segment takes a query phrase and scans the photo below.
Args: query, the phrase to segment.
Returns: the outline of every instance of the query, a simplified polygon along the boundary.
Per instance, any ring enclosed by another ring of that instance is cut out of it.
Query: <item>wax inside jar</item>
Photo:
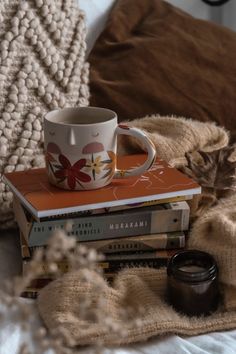
[[[194,273],[201,272],[205,270],[205,268],[197,265],[184,265],[178,268],[178,269],[185,272]]]

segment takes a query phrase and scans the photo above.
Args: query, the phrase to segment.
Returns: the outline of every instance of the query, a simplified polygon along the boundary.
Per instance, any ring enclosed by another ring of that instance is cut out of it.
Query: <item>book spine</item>
[[[36,299],[38,296],[39,290],[41,289],[31,289],[26,288],[21,294],[20,296],[24,298],[32,299]]]
[[[174,250],[161,250],[159,251],[152,251],[136,253],[113,254],[109,254],[105,255],[105,261],[113,262],[114,261],[120,261],[129,260],[127,261],[136,260],[134,261],[153,259],[168,259],[172,256],[178,251]]]
[[[102,262],[98,262],[98,267],[103,270],[104,273],[112,273],[128,267],[146,267],[159,268],[163,266],[166,266],[170,258],[169,254],[164,256],[149,258],[145,258],[145,255],[141,258],[134,259],[125,258],[110,260],[108,261],[106,260]],[[66,262],[61,262],[57,264],[59,271],[63,274],[68,272],[71,270],[71,266]],[[51,277],[50,269],[47,264],[42,264],[40,270],[42,277],[47,275],[46,279]],[[28,266],[29,268],[28,262],[24,261],[23,264],[23,275],[26,275],[28,271]]]
[[[87,210],[76,212],[69,213],[58,215],[50,216],[50,218],[46,217],[42,218],[39,218],[40,222],[44,221],[66,218],[72,218],[84,216],[88,216],[95,215],[111,213],[119,211],[129,210],[130,209],[139,208],[156,205],[169,203],[173,203],[182,201],[191,200],[193,196],[191,195],[188,195],[184,196],[177,196],[163,199],[146,201],[144,202],[128,204],[116,206],[100,208]]]
[[[137,254],[119,254],[107,255],[103,264],[107,262],[107,266],[103,269],[105,273],[108,272],[115,272],[128,267],[146,267],[159,268],[167,265],[168,261],[176,252],[176,250],[169,251],[149,252],[145,252]]]
[[[111,213],[106,215],[91,216],[75,218],[70,220],[72,223],[72,230],[68,235],[74,235],[78,241],[88,241],[140,235],[148,234],[172,232],[179,231],[183,231],[188,229],[189,219],[189,205],[185,202],[178,202],[152,207],[148,207],[122,212]],[[64,229],[68,219],[61,219],[42,222],[33,222],[29,237],[29,246],[45,245],[52,232],[57,229]]]
[[[170,233],[154,234],[150,235],[134,236],[123,238],[112,239],[83,242],[80,242],[80,244],[85,246],[88,248],[92,248],[101,253],[108,254],[116,254],[133,253],[158,250],[165,250],[180,249],[185,247],[186,242],[186,238],[185,233],[181,232],[174,232]],[[46,246],[36,246],[28,247],[28,245],[21,242],[21,251],[23,259],[31,258],[37,249],[46,249]]]
[[[109,273],[113,272],[117,272],[121,270],[126,268],[143,267],[149,267],[158,269],[158,268],[162,267],[167,266],[167,265],[169,258],[153,258],[153,259],[127,260],[118,260],[107,262],[109,263],[107,267],[108,268],[104,268],[104,273],[109,272]]]
[[[100,240],[95,241],[81,242],[81,244],[89,248],[94,248],[97,252],[106,253],[104,254],[122,253],[127,252],[125,253],[148,251],[157,250],[161,250],[168,249],[166,250],[175,249],[179,249],[185,247],[185,234],[182,232],[172,232],[170,233],[165,233],[148,235],[134,236],[114,239]]]

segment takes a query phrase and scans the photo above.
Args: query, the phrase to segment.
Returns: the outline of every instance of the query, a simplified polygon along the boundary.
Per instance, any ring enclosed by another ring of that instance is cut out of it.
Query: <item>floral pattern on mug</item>
[[[47,146],[47,150],[45,155],[47,167],[51,172],[57,184],[62,184],[60,183],[66,182],[68,187],[72,190],[76,189],[76,183],[77,183],[84,188],[83,184],[93,181],[91,180],[104,179],[107,181],[112,178],[115,171],[116,163],[116,154],[112,151],[105,151],[103,145],[99,143],[95,142],[87,144],[83,152],[91,153],[91,158],[83,158],[72,164],[66,156],[62,154],[58,146],[54,143],[50,142]],[[94,152],[99,148],[100,152]]]
[[[106,161],[106,167],[105,165],[104,170],[108,170],[107,171],[103,177],[106,178],[107,176],[107,182],[110,179],[112,179],[115,172],[116,166],[116,154],[112,151],[107,151],[107,153],[110,159]]]
[[[92,172],[93,178],[95,181],[97,177],[97,175],[100,175],[99,177],[102,179],[108,177],[107,181],[115,170],[115,164],[116,160],[114,158],[115,154],[111,151],[103,151],[103,155],[99,155],[95,157],[92,153],[91,160],[87,158],[86,166],[88,171]],[[101,176],[101,174],[101,173],[105,171],[105,174]],[[108,155],[108,158],[105,158],[104,155]]]
[[[67,180],[68,187],[72,190],[74,190],[76,186],[76,183],[79,183],[82,187],[81,182],[89,182],[91,181],[91,177],[87,174],[81,171],[81,169],[85,167],[86,163],[86,159],[81,159],[72,165],[71,164],[67,157],[61,154],[60,154],[58,158],[59,161],[61,165],[53,165],[55,166],[57,170],[53,172],[54,175],[58,181],[58,183],[61,183]]]
[[[86,166],[92,173],[94,181],[96,178],[96,174],[100,174],[102,171],[104,163],[104,162],[100,160],[102,159],[101,155],[98,156],[94,158],[94,156],[92,153],[91,160],[87,158]]]

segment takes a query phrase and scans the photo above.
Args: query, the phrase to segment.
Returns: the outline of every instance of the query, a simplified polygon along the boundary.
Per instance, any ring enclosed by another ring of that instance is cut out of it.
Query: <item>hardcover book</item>
[[[19,198],[21,202],[36,219],[82,211],[91,210],[144,202],[182,196],[192,195],[201,193],[201,187],[193,180],[176,169],[170,166],[163,160],[157,158],[151,169],[140,176],[131,177],[123,179],[115,179],[107,186],[96,190],[70,191],[60,189],[50,184],[47,177],[46,169],[42,168],[38,169],[32,169],[25,171],[18,171],[5,174],[3,178],[15,195]],[[119,168],[126,169],[132,167],[136,167],[142,164],[146,158],[143,153],[142,155],[132,155],[122,156],[118,158],[118,162]]]

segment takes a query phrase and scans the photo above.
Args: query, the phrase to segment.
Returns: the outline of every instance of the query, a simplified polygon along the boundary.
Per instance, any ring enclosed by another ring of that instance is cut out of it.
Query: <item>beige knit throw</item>
[[[166,271],[147,268],[136,268],[123,271],[117,275],[113,287],[109,286],[104,279],[100,279],[99,291],[96,286],[99,276],[90,271],[89,275],[91,280],[85,283],[82,272],[69,273],[61,279],[54,281],[41,290],[38,300],[38,306],[39,312],[46,325],[52,333],[56,327],[64,334],[68,345],[72,346],[101,343],[108,345],[132,343],[145,340],[156,335],[167,334],[195,335],[208,332],[236,328],[236,311],[226,312],[224,307],[208,317],[189,317],[179,314],[165,301],[166,279]],[[81,311],[80,304],[83,309],[85,299],[89,300],[91,305],[87,310]],[[99,296],[103,302],[98,301]]]
[[[236,196],[235,194],[230,197],[221,200],[218,205],[211,209],[210,209],[195,222],[192,230],[188,244],[188,248],[193,248],[205,251],[213,255],[217,262],[220,270],[219,275],[224,291],[225,308],[228,310],[236,310]]]
[[[42,166],[44,165],[43,150],[43,141],[42,118],[46,111],[67,106],[81,106],[88,105],[88,65],[85,61],[85,25],[84,16],[74,0],[0,0],[0,7],[0,152],[0,179],[4,172]],[[0,213],[1,227],[6,227],[12,225],[13,215],[11,206],[12,196],[2,180],[0,180]]]
[[[214,123],[204,123],[194,120],[181,117],[173,117],[154,115],[146,116],[146,117],[127,122],[128,125],[134,127],[142,129],[154,143],[158,156],[169,162],[170,160],[183,162],[184,157],[186,152],[192,152],[200,150],[207,152],[211,152],[222,148],[228,145],[229,139],[228,134],[224,128],[216,126]],[[144,148],[139,140],[131,137],[121,136],[119,138],[119,152],[121,153],[134,152],[144,150]]]

